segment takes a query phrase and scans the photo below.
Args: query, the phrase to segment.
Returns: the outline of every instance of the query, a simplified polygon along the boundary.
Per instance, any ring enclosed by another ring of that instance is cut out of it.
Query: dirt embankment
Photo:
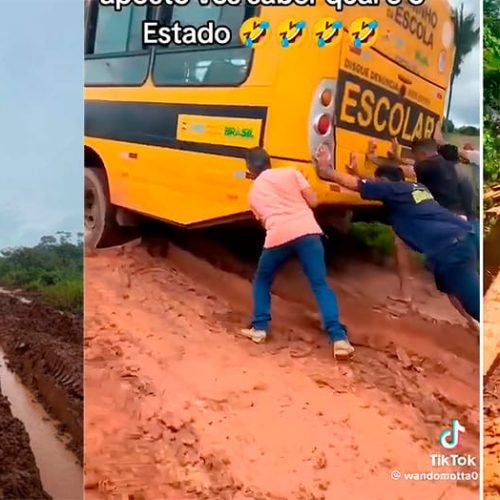
[[[498,274],[500,267],[500,224],[497,225],[485,240],[484,259],[486,265],[485,274],[485,279],[490,286],[485,297],[484,316],[485,361],[494,363],[486,383],[484,393],[485,400],[484,405],[484,416],[485,420],[484,429],[484,468],[485,496],[487,500],[498,498],[500,494],[500,368],[499,360],[500,336],[500,274]]]
[[[484,240],[484,256],[485,268],[484,279],[485,291],[490,286],[494,279],[500,271],[500,220],[491,230]]]
[[[343,318],[358,352],[352,364],[334,364],[326,339],[314,317],[313,301],[304,278],[293,263],[284,270],[277,282],[273,302],[273,337],[269,343],[257,346],[234,335],[249,319],[251,289],[245,276],[252,268],[218,248],[216,266],[172,245],[166,257],[152,257],[142,247],[97,253],[86,257],[85,332],[86,382],[86,499],[123,495],[135,498],[238,500],[246,499],[327,500],[343,498],[383,500],[394,498],[456,500],[477,499],[477,483],[463,480],[424,481],[391,478],[391,472],[422,473],[450,471],[445,467],[431,467],[430,453],[444,453],[438,442],[439,433],[457,417],[467,430],[455,452],[479,456],[479,375],[477,338],[466,329],[443,297],[435,296],[428,276],[414,279],[417,313],[410,313],[386,300],[398,285],[395,275],[355,261],[332,273],[331,280],[338,294]],[[207,245],[198,247],[200,252],[214,255]]]
[[[484,391],[484,416],[485,420],[484,427],[484,488],[485,500],[491,500],[499,498],[500,494],[500,386],[500,367],[497,366],[487,381]],[[491,297],[496,296],[495,304],[490,303],[485,309],[489,313],[485,318],[485,331],[492,328],[496,330],[496,335],[500,336],[500,281],[493,287],[498,288]]]
[[[36,465],[34,456],[31,450],[29,437],[21,421],[12,416],[9,401],[0,393],[0,498],[5,500],[12,499],[31,499],[42,500],[51,498],[44,491],[41,483],[39,470]]]
[[[16,297],[0,294],[0,344],[7,357],[9,368],[19,376],[23,382],[35,395],[47,412],[61,423],[61,430],[67,431],[71,437],[70,447],[81,462],[83,454],[83,323],[81,318],[55,311],[34,300],[30,303],[22,302]]]

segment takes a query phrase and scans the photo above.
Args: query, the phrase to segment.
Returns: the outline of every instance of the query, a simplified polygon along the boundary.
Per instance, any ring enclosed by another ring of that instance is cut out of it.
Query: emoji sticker
[[[278,34],[280,41],[282,47],[287,48],[291,46],[297,46],[304,38],[306,25],[305,21],[290,19],[281,23],[278,28]]]
[[[253,48],[263,45],[268,37],[270,26],[269,22],[261,19],[256,16],[245,21],[240,28],[240,40],[246,47]]]
[[[314,35],[316,39],[318,47],[332,46],[340,40],[340,36],[342,32],[342,22],[329,17],[323,19],[316,23],[314,30]]]
[[[353,46],[358,49],[365,49],[371,47],[376,41],[378,34],[378,22],[370,18],[359,18],[352,23],[349,30],[349,35],[351,39]]]

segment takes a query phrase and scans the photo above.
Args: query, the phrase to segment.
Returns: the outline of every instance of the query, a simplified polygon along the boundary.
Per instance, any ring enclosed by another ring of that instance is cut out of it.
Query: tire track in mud
[[[60,423],[62,432],[67,432],[71,438],[69,446],[81,463],[83,459],[83,323],[81,318],[58,312],[40,303],[36,299],[31,302],[20,301],[17,297],[3,294],[0,297],[0,344],[7,358],[9,369],[16,373],[27,388],[31,390],[46,411]]]
[[[330,499],[344,494],[357,500],[369,489],[373,499],[387,499],[387,491],[408,499],[432,498],[449,499],[475,498],[474,484],[390,481],[390,469],[412,472],[428,472],[430,452],[438,452],[437,435],[454,418],[459,417],[468,430],[459,453],[478,455],[478,384],[478,366],[469,359],[474,356],[474,342],[462,327],[401,318],[395,319],[385,312],[363,311],[363,319],[352,308],[358,299],[343,297],[353,338],[362,345],[352,366],[334,364],[318,325],[311,321],[307,304],[274,298],[275,337],[268,345],[258,346],[231,337],[248,317],[249,282],[214,267],[173,246],[166,260],[152,257],[140,248],[104,251],[87,257],[86,324],[87,448],[86,452],[87,498],[103,498],[114,493],[142,498],[189,498],[232,499],[257,498]],[[390,335],[378,337],[366,329],[366,320],[381,330],[391,328]],[[453,334],[461,338],[446,345],[434,339]],[[460,339],[468,346],[460,358]],[[413,338],[420,331],[423,340]]]

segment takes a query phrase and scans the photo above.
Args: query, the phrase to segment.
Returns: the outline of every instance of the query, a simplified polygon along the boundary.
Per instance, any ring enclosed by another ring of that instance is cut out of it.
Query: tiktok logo
[[[465,432],[465,428],[461,425],[457,419],[454,419],[452,422],[451,429],[446,429],[441,432],[439,439],[441,446],[447,449],[454,449],[458,445],[459,441],[459,432]]]

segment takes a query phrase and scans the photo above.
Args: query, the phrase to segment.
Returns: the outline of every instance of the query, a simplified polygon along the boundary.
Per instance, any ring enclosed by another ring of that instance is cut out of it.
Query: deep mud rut
[[[31,302],[3,293],[0,296],[0,347],[3,352],[2,362],[6,361],[9,372],[3,371],[4,377],[9,376],[9,383],[19,385],[19,393],[10,394],[12,407],[4,411],[4,415],[15,413],[16,407],[22,413],[27,412],[32,425],[37,400],[44,409],[36,434],[28,435],[34,429],[26,428],[20,420],[9,430],[13,444],[17,440],[24,445],[17,451],[27,464],[9,458],[8,436],[2,436],[0,451],[0,492],[4,487],[4,497],[0,493],[0,498],[51,498],[44,493],[33,490],[20,496],[7,496],[5,488],[9,488],[10,480],[15,481],[19,475],[27,485],[40,483],[39,469],[46,470],[47,460],[63,477],[50,477],[51,486],[60,482],[54,489],[59,491],[58,500],[77,500],[81,498],[81,470],[78,478],[78,461],[82,462],[83,438],[83,391],[82,320],[53,310],[41,304],[35,299]],[[49,429],[47,413],[59,427],[54,436],[47,436],[45,449],[43,432]],[[35,465],[34,458],[44,455],[43,464]],[[73,453],[65,452],[64,446],[58,446],[57,439],[69,447]],[[0,420],[0,429],[6,432],[4,421]],[[61,451],[60,455],[55,456],[55,449]],[[19,383],[14,380],[15,374],[19,379]]]
[[[8,400],[0,394],[0,499],[50,499],[43,489],[35,459],[31,450],[29,437],[21,421],[13,417]]]
[[[273,339],[266,345],[256,345],[234,334],[247,323],[250,306],[250,282],[243,277],[248,268],[229,273],[220,268],[232,267],[220,252],[218,267],[172,245],[166,257],[152,257],[143,247],[97,252],[86,257],[85,353],[86,357],[85,448],[86,498],[202,499],[365,500],[477,499],[476,482],[391,480],[391,471],[416,472],[472,471],[468,469],[431,467],[429,454],[443,452],[438,443],[438,434],[456,418],[467,428],[455,453],[479,456],[478,441],[479,359],[477,338],[463,326],[444,298],[431,294],[432,284],[426,276],[415,280],[417,314],[387,303],[386,296],[394,292],[397,279],[388,272],[356,262],[331,278],[339,297],[343,320],[358,351],[352,364],[336,364],[314,314],[313,302],[303,277],[293,264],[283,271],[276,284],[273,302]]]

